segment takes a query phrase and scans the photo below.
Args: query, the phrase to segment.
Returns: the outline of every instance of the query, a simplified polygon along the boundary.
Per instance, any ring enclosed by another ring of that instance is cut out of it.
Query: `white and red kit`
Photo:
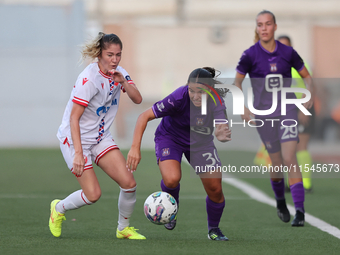
[[[104,74],[99,68],[97,63],[93,63],[88,65],[79,76],[73,89],[64,113],[62,123],[59,128],[57,135],[59,142],[73,144],[71,136],[70,123],[70,114],[72,109],[73,103],[77,103],[86,107],[79,121],[81,137],[81,144],[99,144],[103,137],[109,133],[109,129],[112,124],[117,112],[120,98],[120,91],[126,92],[125,91],[122,85],[113,81],[111,77]],[[116,70],[122,73],[129,84],[134,84],[126,70],[119,66],[118,66]]]
[[[84,69],[84,71],[79,75],[70,97],[64,113],[62,123],[59,128],[57,136],[60,141],[61,150],[68,168],[73,172],[73,161],[75,153],[71,136],[70,123],[70,114],[74,103],[82,105],[86,107],[79,121],[81,140],[85,162],[84,171],[92,168],[92,162],[97,163],[108,151],[119,148],[113,140],[109,129],[113,122],[118,109],[121,89],[125,93],[123,86],[119,83],[114,82],[111,77],[104,74],[99,68],[97,63],[92,63]],[[129,75],[122,67],[118,66],[116,70],[122,73],[129,84],[134,84]]]

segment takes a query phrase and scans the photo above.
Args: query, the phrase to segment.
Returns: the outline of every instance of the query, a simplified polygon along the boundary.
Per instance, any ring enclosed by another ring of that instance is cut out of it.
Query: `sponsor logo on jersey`
[[[97,107],[96,113],[99,117],[101,113],[105,113],[104,114],[108,112],[110,108],[110,106],[106,107],[107,106],[102,106],[98,108]],[[112,99],[111,106],[114,105],[118,105],[118,102],[116,97],[113,101]]]
[[[104,83],[101,83],[102,89],[104,89]]]
[[[162,151],[162,156],[169,156],[170,154],[170,148],[163,148]]]
[[[125,75],[125,79],[128,81],[132,79],[131,78],[128,74],[126,77]]]
[[[97,116],[100,116],[101,112],[106,113],[107,112],[107,108],[104,106],[102,106],[98,108],[96,112]]]
[[[270,71],[273,72],[277,72],[277,68],[276,63],[270,63]]]
[[[83,85],[89,80],[87,78],[83,78],[82,85]]]
[[[158,105],[156,105],[159,111],[162,112],[163,109],[165,108],[163,102],[159,103],[156,104]]]
[[[269,58],[268,61],[272,61],[276,59],[276,57],[271,57],[273,58]]]

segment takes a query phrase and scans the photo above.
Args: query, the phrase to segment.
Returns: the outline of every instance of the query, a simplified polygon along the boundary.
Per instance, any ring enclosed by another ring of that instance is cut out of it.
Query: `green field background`
[[[199,178],[193,175],[188,165],[183,163],[183,177],[181,183],[180,202],[181,206],[178,216],[178,224],[172,232],[163,227],[150,223],[143,214],[143,203],[148,195],[160,189],[160,176],[153,151],[143,151],[141,164],[135,174],[137,182],[137,201],[131,224],[147,237],[147,240],[119,240],[115,237],[118,215],[117,203],[119,191],[118,185],[102,172],[99,168],[95,168],[102,188],[102,197],[96,204],[67,212],[60,239],[54,237],[49,233],[48,223],[50,202],[56,198],[61,199],[79,188],[76,178],[70,173],[58,149],[0,149],[1,170],[0,175],[0,255],[17,254],[143,254],[340,254],[340,240],[329,234],[307,224],[302,228],[294,228],[278,219],[275,208],[255,201],[239,190],[227,184],[223,184],[226,206],[220,225],[221,229],[230,240],[229,242],[217,242],[208,240],[205,204],[205,193]],[[340,229],[340,178],[314,178],[314,192],[306,195],[305,207],[308,213],[321,219]],[[230,151],[219,153],[224,164],[228,163],[238,166],[253,162],[254,153]],[[270,183],[267,178],[248,178],[243,180],[252,184],[272,197]],[[288,203],[293,204],[290,193],[286,194]],[[128,151],[123,151],[124,156]]]

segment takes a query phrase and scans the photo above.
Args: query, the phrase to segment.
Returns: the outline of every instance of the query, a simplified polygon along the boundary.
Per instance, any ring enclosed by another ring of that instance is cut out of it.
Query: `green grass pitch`
[[[180,202],[181,206],[178,216],[178,224],[172,232],[163,227],[150,223],[143,214],[143,203],[148,195],[159,190],[160,175],[153,151],[143,151],[141,164],[135,174],[137,182],[137,201],[131,224],[147,237],[147,240],[119,240],[115,237],[118,215],[117,202],[119,191],[118,185],[96,167],[96,171],[102,188],[102,197],[96,204],[66,213],[67,221],[63,222],[62,237],[54,238],[48,229],[49,205],[54,198],[63,198],[79,188],[76,178],[70,173],[58,149],[0,149],[0,255],[31,254],[70,254],[74,255],[101,254],[246,254],[339,254],[340,240],[329,234],[307,224],[302,228],[294,228],[278,219],[275,208],[256,202],[237,189],[224,183],[223,188],[226,200],[226,205],[220,225],[221,229],[230,240],[229,242],[215,242],[207,239],[207,226],[205,206],[205,194],[200,179],[191,174],[189,166],[183,163],[183,177],[181,183]],[[307,212],[340,229],[340,178],[317,178],[313,180],[315,193],[306,194],[306,206]],[[238,165],[253,161],[254,152],[220,152],[223,163]],[[244,180],[257,187],[269,195],[273,196],[269,180],[264,178],[249,178]],[[292,205],[291,194],[286,194],[287,200]]]

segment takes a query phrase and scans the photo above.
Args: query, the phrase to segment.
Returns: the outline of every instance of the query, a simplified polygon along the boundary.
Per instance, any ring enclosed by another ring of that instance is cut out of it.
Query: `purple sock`
[[[294,204],[294,205],[297,212],[298,210],[304,213],[305,212],[304,207],[304,202],[305,194],[303,184],[301,181],[290,186],[290,188]]]
[[[162,191],[163,191],[168,193],[174,197],[177,203],[178,206],[179,204],[179,198],[180,184],[178,184],[178,186],[174,188],[168,188],[164,183],[163,178],[161,181],[161,186],[160,184]]]
[[[285,198],[284,192],[285,190],[285,186],[284,179],[282,179],[282,180],[278,182],[273,182],[275,181],[270,180],[271,182],[272,188],[274,192],[276,200],[281,200]]]
[[[209,232],[212,228],[216,228],[220,225],[219,224],[225,205],[225,200],[221,203],[216,203],[209,199],[208,195],[206,198],[206,207],[208,223],[208,230]]]

